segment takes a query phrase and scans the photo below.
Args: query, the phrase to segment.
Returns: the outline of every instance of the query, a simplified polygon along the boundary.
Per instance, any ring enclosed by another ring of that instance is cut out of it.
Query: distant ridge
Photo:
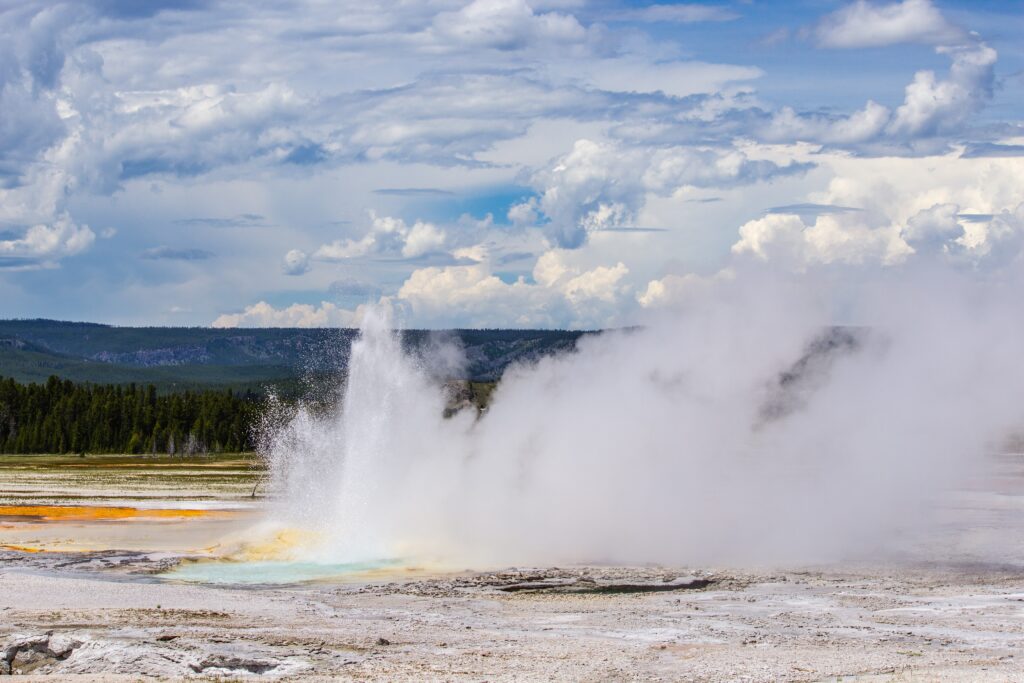
[[[359,335],[357,329],[152,327],[123,327],[87,322],[70,322],[42,319],[0,320],[0,376],[11,377],[20,382],[42,382],[52,375],[81,382],[155,384],[161,392],[217,388],[262,391],[270,387],[295,391],[303,380],[337,375],[345,370],[352,341]],[[531,361],[547,355],[573,350],[584,332],[553,330],[458,330],[443,331],[403,330],[403,343],[415,350],[445,338],[462,345],[467,364],[460,379],[495,380],[511,364]]]

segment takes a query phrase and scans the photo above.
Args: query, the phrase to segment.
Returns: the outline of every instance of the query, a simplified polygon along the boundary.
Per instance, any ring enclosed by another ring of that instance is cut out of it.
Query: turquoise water
[[[356,580],[360,574],[367,574],[400,567],[403,563],[399,560],[381,560],[377,561],[333,564],[308,562],[264,561],[243,562],[210,560],[183,563],[161,575],[163,579],[222,585],[289,584],[305,582],[334,580],[345,581]]]

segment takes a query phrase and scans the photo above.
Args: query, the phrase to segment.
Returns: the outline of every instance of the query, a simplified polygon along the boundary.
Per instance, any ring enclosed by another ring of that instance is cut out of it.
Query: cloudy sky
[[[853,281],[930,258],[973,273],[994,273],[1021,260],[1024,224],[1024,3],[999,0],[886,2],[814,0],[650,4],[615,0],[432,0],[369,3],[344,0],[91,0],[66,3],[0,0],[0,317],[43,317],[128,324],[250,326],[351,325],[368,302],[384,302],[409,326],[599,327],[629,324],[751,264],[793,273],[830,269]]]

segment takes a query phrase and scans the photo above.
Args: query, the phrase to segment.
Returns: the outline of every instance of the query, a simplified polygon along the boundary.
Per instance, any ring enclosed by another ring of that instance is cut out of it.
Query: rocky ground
[[[1024,576],[1017,570],[987,566],[876,568],[766,572],[648,568],[515,569],[497,572],[409,578],[399,575],[370,583],[318,583],[284,587],[229,588],[156,581],[151,574],[173,560],[140,554],[104,553],[5,553],[0,561],[0,672],[86,680],[271,677],[280,679],[499,680],[848,681],[1023,680],[1024,668]]]
[[[141,463],[135,469],[92,467],[73,477],[62,467],[0,457],[0,505],[9,506],[0,519],[0,673],[50,680],[239,679],[313,680],[826,681],[1024,681],[1024,456],[1004,457],[997,473],[947,500],[944,515],[927,540],[871,564],[770,570],[746,568],[576,567],[434,574],[398,568],[291,585],[215,585],[184,582],[168,571],[190,556],[215,557],[221,541],[255,519],[251,475],[241,469],[230,476],[205,461],[168,468]],[[146,509],[216,509],[217,516],[145,517]],[[86,503],[134,510],[133,516],[87,515]],[[73,507],[77,516],[56,515],[38,505]]]

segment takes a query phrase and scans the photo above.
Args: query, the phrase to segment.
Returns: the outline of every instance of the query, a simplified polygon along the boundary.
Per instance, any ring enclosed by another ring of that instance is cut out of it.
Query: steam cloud
[[[721,280],[682,307],[640,328],[583,338],[577,352],[509,370],[497,389],[489,410],[480,419],[470,410],[444,420],[444,391],[421,360],[403,353],[383,313],[368,313],[353,352],[340,411],[325,417],[303,407],[268,434],[266,445],[279,502],[273,514],[285,524],[318,530],[324,540],[313,559],[345,562],[398,557],[440,561],[450,565],[588,562],[669,563],[818,561],[877,551],[926,521],[928,505],[1024,423],[1020,397],[1024,328],[1013,279],[980,281],[965,274],[921,267],[895,271],[872,287],[846,288],[810,274],[792,279],[751,271]]]

